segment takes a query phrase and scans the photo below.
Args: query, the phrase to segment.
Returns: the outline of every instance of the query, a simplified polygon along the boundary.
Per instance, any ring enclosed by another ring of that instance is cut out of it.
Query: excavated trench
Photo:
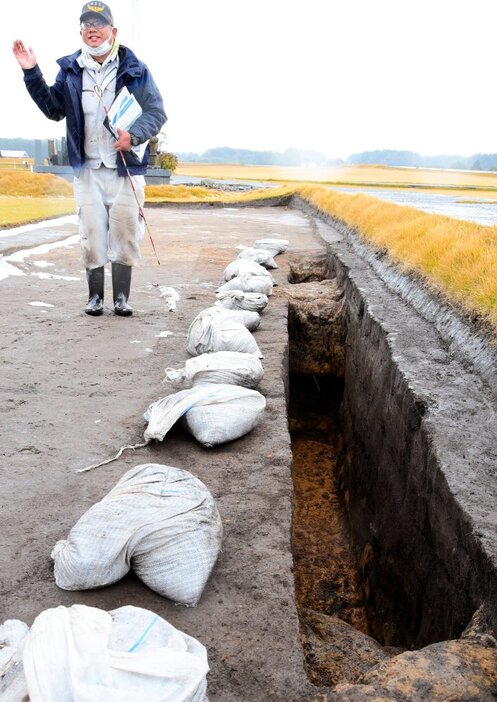
[[[319,687],[366,681],[368,674],[402,659],[401,653],[421,649],[437,642],[447,645],[462,636],[495,635],[495,622],[488,601],[492,588],[488,570],[469,533],[462,536],[463,521],[442,475],[435,465],[436,455],[421,425],[428,407],[410,392],[374,319],[369,319],[363,299],[348,285],[325,253],[306,261],[291,261],[287,294],[289,301],[289,422],[293,456],[292,475],[294,488],[292,530],[295,588],[305,668],[311,681]],[[463,665],[456,654],[442,650],[442,667]],[[418,699],[440,699],[435,693]],[[423,682],[425,673],[415,670]],[[363,699],[352,695],[345,700]]]

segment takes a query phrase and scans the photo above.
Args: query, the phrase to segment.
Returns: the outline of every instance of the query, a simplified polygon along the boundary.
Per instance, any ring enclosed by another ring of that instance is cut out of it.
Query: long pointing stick
[[[145,215],[144,211],[142,207],[139,202],[136,191],[134,183],[131,175],[129,171],[122,151],[119,151],[125,169],[130,183],[132,188],[139,211],[140,214],[143,219],[154,253],[157,261],[158,265],[160,265],[160,261],[157,254],[155,246]]]

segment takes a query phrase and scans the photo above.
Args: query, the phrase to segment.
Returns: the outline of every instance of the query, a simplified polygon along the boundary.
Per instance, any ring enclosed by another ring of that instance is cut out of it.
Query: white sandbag
[[[234,440],[246,434],[256,427],[262,418],[266,404],[264,396],[255,390],[229,385],[216,385],[217,388],[237,388],[241,392],[237,394],[233,393],[233,398],[223,403],[196,405],[185,415],[185,422],[188,428],[195,438],[206,447],[210,447]]]
[[[254,248],[258,248],[265,249],[271,252],[273,256],[283,253],[287,250],[290,242],[284,239],[270,238],[266,238],[257,240],[256,240],[254,244]]]
[[[172,287],[160,286],[159,289],[161,299],[165,299],[166,304],[169,311],[176,311],[176,304],[180,297],[179,293]]]
[[[239,290],[243,292],[252,292],[264,294],[268,296],[272,295],[273,283],[271,279],[267,276],[263,276],[246,274],[243,274],[228,281],[218,288],[216,292],[222,292],[234,290]]]
[[[22,660],[13,667],[9,669],[4,677],[0,678],[0,702],[28,702],[28,692]]]
[[[180,417],[184,417],[186,425],[196,439],[206,446],[212,446],[238,438],[253,429],[261,419],[265,408],[265,398],[257,391],[234,385],[222,384],[199,384],[192,388],[175,393],[151,404],[144,416],[149,425],[144,433],[145,439],[162,441],[165,435]],[[203,421],[202,417],[208,417],[211,419]]]
[[[184,367],[180,369],[166,368],[165,373],[165,381],[172,383],[177,386],[185,386],[204,384],[229,384],[238,385],[254,389],[263,376],[264,371],[261,363],[255,354],[225,351],[211,353],[203,354],[187,360]]]
[[[234,291],[218,292],[216,295],[217,299],[216,306],[223,307],[229,309],[242,309],[260,312],[262,312],[268,303],[268,297],[263,293],[243,292],[239,290],[232,290]]]
[[[228,281],[235,277],[245,274],[264,276],[268,277],[274,282],[272,277],[268,270],[254,261],[238,258],[227,265],[223,273],[224,280]]]
[[[214,305],[201,311],[198,316],[219,315],[225,318],[241,323],[250,331],[255,331],[259,327],[261,319],[258,312],[254,311],[239,309],[229,309]]]
[[[71,530],[67,539],[57,542],[52,552],[56,585],[66,590],[80,590],[105,586],[119,580],[132,568],[137,576],[154,591],[177,602],[194,606],[200,597],[217,558],[222,538],[221,521],[214,500],[205,485],[188,471],[160,464],[143,464],[130,469],[106,496],[86,512]]]
[[[252,334],[240,320],[241,316],[235,319],[233,314],[224,314],[229,311],[219,307],[212,307],[199,313],[190,326],[187,335],[187,350],[192,356],[219,351],[235,351],[256,354],[259,358],[263,357]],[[239,315],[243,314],[246,321],[249,311],[237,311]]]
[[[29,630],[28,625],[19,620],[6,620],[0,627],[0,678],[4,676],[10,668],[14,666],[22,660],[22,650],[25,638]]]
[[[25,623],[19,620],[7,620],[0,627],[0,699],[3,702],[20,702],[25,699],[28,692],[24,672],[22,660],[23,650],[29,628]]]
[[[242,259],[246,259],[254,261],[267,269],[276,269],[278,267],[270,251],[266,249],[247,247],[241,250],[237,258]]]
[[[161,617],[148,610],[131,606],[127,606],[108,612],[92,607],[77,604],[68,608],[61,606],[43,611],[35,620],[27,637],[23,659],[30,702],[207,702],[207,687],[206,676],[209,670],[206,649],[200,642],[178,630]]]

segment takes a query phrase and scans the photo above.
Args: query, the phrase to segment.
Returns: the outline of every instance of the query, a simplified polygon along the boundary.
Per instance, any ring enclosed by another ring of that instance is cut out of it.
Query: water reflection
[[[476,222],[485,225],[497,225],[497,204],[471,196],[462,197],[451,195],[399,190],[386,190],[334,186],[332,189],[342,192],[367,194],[387,201],[406,206],[411,206],[428,213],[448,216],[459,220]],[[473,202],[463,202],[467,199],[475,200]]]

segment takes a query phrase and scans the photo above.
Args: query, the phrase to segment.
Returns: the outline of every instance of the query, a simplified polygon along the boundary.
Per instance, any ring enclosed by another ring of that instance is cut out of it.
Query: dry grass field
[[[215,179],[236,179],[245,180],[311,183],[319,183],[335,185],[348,185],[373,187],[410,188],[426,188],[453,193],[456,189],[458,195],[470,194],[478,191],[478,197],[495,197],[497,192],[497,173],[491,173],[472,171],[455,171],[439,169],[397,168],[382,166],[295,167],[254,166],[232,164],[211,164],[181,163],[175,173],[182,176],[194,176]]]
[[[220,190],[198,186],[193,186],[174,185],[170,186],[146,186],[145,190],[146,202],[226,202],[224,203],[249,201],[254,199],[254,191],[244,192],[227,192]],[[277,188],[258,188],[255,192],[255,199],[259,200],[279,197],[282,195],[294,193],[295,188],[287,185]]]
[[[72,185],[61,177],[50,174],[38,174],[27,171],[19,171],[5,170],[0,172],[0,195],[5,196],[19,196],[42,197],[48,196],[59,197],[71,197],[73,192]]]
[[[35,222],[55,217],[72,214],[76,212],[75,204],[73,198],[63,197],[39,197],[19,196],[9,197],[1,195],[0,198],[0,228],[16,226],[30,222]]]
[[[497,228],[424,213],[412,207],[399,206],[367,195],[339,193],[322,185],[287,185],[277,188],[259,189],[244,193],[226,192],[209,188],[178,186],[146,186],[146,202],[186,202],[219,201],[231,203],[256,199],[265,199],[295,193],[320,210],[341,220],[354,229],[374,246],[386,252],[393,262],[423,278],[434,291],[442,293],[472,317],[477,317],[495,336],[497,332],[497,277],[494,272],[497,258]],[[15,224],[75,212],[74,201],[66,194],[70,185],[61,179],[39,174],[32,180],[33,174],[16,174],[9,180],[3,180],[0,174],[0,225]],[[466,185],[478,174],[469,173]],[[35,191],[36,197],[26,196],[30,189]]]
[[[181,186],[181,198],[176,187],[155,186],[147,189],[147,200],[162,201],[199,202],[206,194],[209,201],[234,202],[295,193],[325,213],[342,220],[375,247],[386,252],[390,259],[405,270],[423,278],[433,291],[444,295],[473,318],[477,318],[494,336],[497,332],[497,277],[494,272],[497,258],[497,228],[457,220],[444,216],[427,214],[412,207],[406,207],[383,201],[368,195],[339,193],[321,185],[303,185],[291,187],[287,185],[277,189],[251,191],[242,195],[196,187]]]
[[[16,226],[28,222],[32,222],[63,215],[72,214],[76,211],[75,204],[72,198],[72,185],[60,177],[49,174],[36,174],[29,171],[1,170],[0,175],[0,227]]]
[[[305,186],[298,189],[298,193],[307,201],[324,212],[341,220],[354,229],[377,248],[386,252],[389,258],[405,270],[421,276],[434,291],[442,293],[472,317],[477,317],[482,324],[489,327],[495,336],[497,329],[497,277],[495,273],[495,263],[497,259],[497,228],[457,220],[444,216],[428,214],[411,207],[400,206],[363,194],[350,195],[339,193],[320,186]]]

